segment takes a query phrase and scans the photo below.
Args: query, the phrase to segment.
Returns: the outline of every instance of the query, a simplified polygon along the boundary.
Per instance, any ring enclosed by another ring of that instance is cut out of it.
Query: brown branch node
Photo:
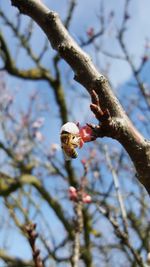
[[[99,125],[90,124],[86,124],[93,130],[93,135],[95,138],[100,137],[107,136],[108,129],[108,127],[110,131],[110,128],[112,119],[110,115],[110,113],[108,109],[102,110],[100,106],[100,103],[98,95],[95,90],[92,90],[91,93],[91,102],[90,107],[91,111],[92,111],[99,122]]]
[[[36,224],[32,223],[30,223],[24,226],[26,234],[27,232],[29,242],[32,249],[32,253],[34,262],[35,263],[35,267],[43,267],[43,263],[40,256],[40,250],[37,248],[36,247],[35,243],[38,236],[38,235],[35,230],[36,230]]]
[[[93,112],[95,116],[99,121],[100,122],[102,122],[110,119],[110,114],[108,109],[105,109],[104,111],[101,109],[98,95],[95,90],[92,90],[91,95],[91,100],[92,102],[90,106],[92,112]]]

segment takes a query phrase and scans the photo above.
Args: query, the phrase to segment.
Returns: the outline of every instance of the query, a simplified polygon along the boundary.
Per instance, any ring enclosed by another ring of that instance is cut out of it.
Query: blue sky
[[[129,26],[125,41],[128,47],[130,53],[133,57],[136,64],[139,64],[139,58],[143,52],[144,40],[146,37],[150,39],[150,35],[149,31],[150,25],[149,13],[150,7],[150,0],[131,0],[129,12],[131,14],[131,18],[128,24]],[[23,99],[23,105],[26,107],[28,96],[30,95],[32,88],[39,91],[39,96],[50,103],[50,112],[46,115],[46,123],[43,130],[48,139],[48,143],[59,142],[59,132],[60,122],[56,122],[56,118],[58,118],[58,110],[55,109],[54,95],[49,89],[45,82],[37,82],[37,84],[30,82],[20,80],[10,77],[8,80],[8,86],[11,87],[12,83],[14,87],[19,89],[17,98],[18,106],[22,106],[21,101]],[[71,35],[78,41],[81,36],[86,37],[86,30],[91,26],[97,29],[97,16],[94,14],[98,14],[100,7],[100,0],[81,0],[77,1],[77,5],[70,29]],[[113,60],[111,63],[110,79],[115,88],[116,87],[121,84],[126,84],[126,81],[130,80],[131,76],[131,70],[127,63],[120,60]],[[121,11],[124,4],[123,0],[107,0],[103,2],[106,4],[105,13],[108,14],[113,9],[116,15],[114,23],[112,27],[121,23],[121,19],[122,15]],[[45,0],[44,2],[52,9],[60,13],[60,17],[64,20],[67,8],[68,0]],[[92,115],[87,110],[90,101],[85,99],[84,106],[82,101],[79,100],[73,107],[74,115],[75,119],[81,118],[81,114],[88,118],[89,120],[92,119]],[[117,44],[114,37],[106,34],[103,41],[105,48],[115,53],[117,52],[121,53],[120,49]],[[3,10],[9,14],[9,18],[13,19],[16,9],[10,5],[10,0],[2,0],[0,4]],[[16,241],[18,238],[18,243],[19,251],[17,251],[17,255],[19,256],[21,252],[24,256],[28,255],[28,248],[22,247],[22,252],[20,250],[19,243],[23,243],[23,238],[14,233],[11,239]],[[5,27],[5,32],[15,54],[16,47],[14,47],[15,43],[9,35],[9,30],[8,32]],[[33,46],[38,51],[39,38],[37,34],[33,39]],[[21,57],[22,59],[20,63],[22,65],[27,66],[28,62],[24,53]],[[63,61],[61,66],[66,75],[69,69]],[[79,85],[73,81],[74,88],[80,91],[85,90]],[[94,58],[95,56],[90,47],[84,49]],[[51,68],[50,56],[45,59],[45,64]],[[98,55],[104,64],[107,60],[100,53]],[[40,30],[36,26],[36,33],[40,33]],[[73,89],[69,96],[74,96],[74,92]],[[25,17],[24,24],[29,20]],[[56,231],[57,226],[54,224],[54,231]],[[73,79],[73,73],[69,74]],[[50,53],[52,53],[52,49],[50,48]],[[12,251],[16,250],[15,246]],[[68,98],[68,103],[71,101]],[[47,208],[45,208],[45,209],[47,213]]]

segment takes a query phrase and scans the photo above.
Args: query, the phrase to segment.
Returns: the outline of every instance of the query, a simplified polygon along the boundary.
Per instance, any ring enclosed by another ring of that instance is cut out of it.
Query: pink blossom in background
[[[43,134],[39,131],[35,131],[34,135],[37,141],[41,142],[45,139],[44,138]]]
[[[84,193],[82,197],[82,199],[83,203],[87,203],[88,204],[92,202],[92,200],[91,196],[85,193]]]
[[[43,117],[41,117],[39,118],[32,123],[32,128],[41,128],[44,124],[45,118]]]
[[[51,144],[50,150],[54,152],[61,150],[60,149],[60,145],[56,143],[52,143],[54,144]]]
[[[71,186],[69,188],[69,199],[72,201],[76,202],[80,200],[81,201],[86,204],[88,204],[92,202],[92,199],[90,195],[83,191],[83,192],[79,190],[79,192],[75,187]]]
[[[94,29],[95,28],[91,27],[87,30],[86,34],[87,32],[88,37],[91,37],[89,38],[93,37],[94,33]]]
[[[69,188],[69,196],[70,200],[75,201],[77,201],[78,196],[77,195],[77,191],[75,187],[71,186]]]
[[[84,166],[87,162],[87,160],[86,159],[82,159],[81,162]]]
[[[145,122],[146,121],[146,117],[141,114],[138,114],[138,118],[141,122]]]

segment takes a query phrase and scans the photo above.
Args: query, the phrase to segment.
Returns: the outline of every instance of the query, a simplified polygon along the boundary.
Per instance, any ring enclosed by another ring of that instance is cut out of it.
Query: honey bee
[[[66,160],[70,160],[72,157],[73,159],[77,158],[78,154],[76,150],[74,149],[80,146],[80,139],[82,139],[78,136],[80,135],[70,133],[66,131],[62,131],[60,136],[61,142],[61,146],[63,150],[66,157]]]

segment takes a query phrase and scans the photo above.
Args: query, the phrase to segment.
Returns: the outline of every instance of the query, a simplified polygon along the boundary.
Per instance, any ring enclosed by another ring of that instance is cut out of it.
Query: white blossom
[[[43,126],[45,119],[42,117],[38,118],[37,120],[32,123],[32,128],[37,128],[35,129],[40,128]]]

